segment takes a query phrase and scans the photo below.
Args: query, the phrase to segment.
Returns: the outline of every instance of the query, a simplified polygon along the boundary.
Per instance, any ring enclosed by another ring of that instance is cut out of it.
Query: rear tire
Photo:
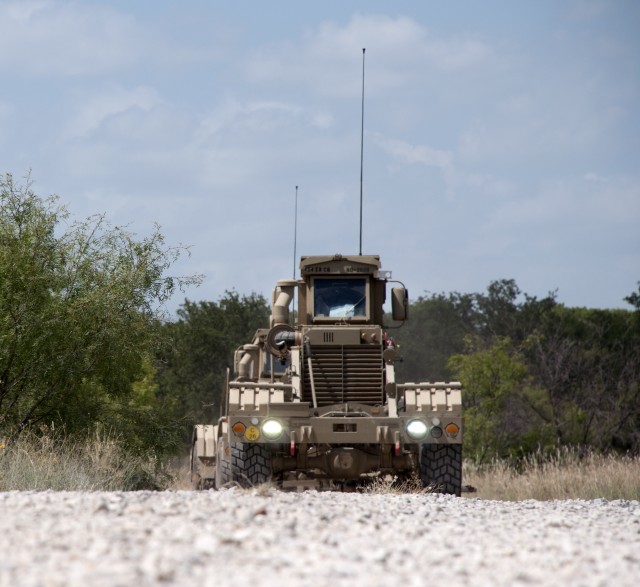
[[[423,486],[430,488],[435,492],[460,496],[462,484],[462,444],[426,444],[422,446],[420,464],[420,475]]]

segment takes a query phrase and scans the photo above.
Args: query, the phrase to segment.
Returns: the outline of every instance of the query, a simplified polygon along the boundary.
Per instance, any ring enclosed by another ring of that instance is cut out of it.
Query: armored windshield
[[[314,317],[366,317],[366,278],[315,278],[314,283]]]

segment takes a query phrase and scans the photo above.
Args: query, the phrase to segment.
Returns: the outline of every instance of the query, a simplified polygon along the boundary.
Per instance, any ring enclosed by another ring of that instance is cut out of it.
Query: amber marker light
[[[447,435],[451,437],[455,437],[458,435],[459,431],[459,426],[452,422],[445,427],[445,431]]]
[[[237,435],[239,436],[243,436],[247,427],[241,422],[236,422],[232,427],[233,432]]]

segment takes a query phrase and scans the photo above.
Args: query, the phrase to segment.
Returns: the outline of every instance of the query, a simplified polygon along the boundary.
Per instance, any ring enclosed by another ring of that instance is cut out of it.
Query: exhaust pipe
[[[289,306],[293,298],[297,281],[293,280],[282,280],[277,282],[276,288],[273,293],[273,298],[271,322],[271,326],[278,324],[289,324]]]

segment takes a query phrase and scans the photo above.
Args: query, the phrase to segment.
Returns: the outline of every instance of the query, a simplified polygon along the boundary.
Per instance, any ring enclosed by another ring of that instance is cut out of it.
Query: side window
[[[265,376],[270,376],[272,371],[275,377],[282,374],[286,371],[287,365],[284,365],[276,358],[269,352],[265,352],[264,359],[263,369],[262,371]]]
[[[367,291],[365,278],[315,278],[314,283],[314,317],[334,317],[341,318],[366,316],[366,297]]]

